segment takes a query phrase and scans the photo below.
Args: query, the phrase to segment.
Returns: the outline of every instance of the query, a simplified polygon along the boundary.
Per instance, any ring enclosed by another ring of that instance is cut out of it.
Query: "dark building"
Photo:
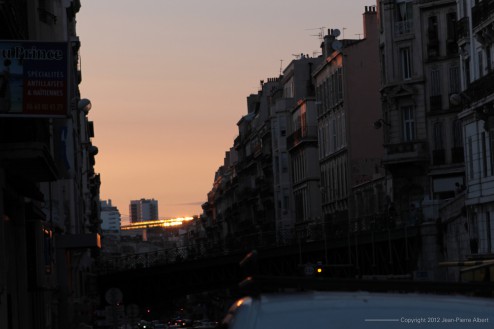
[[[74,323],[87,323],[91,321],[91,308],[98,299],[95,290],[93,264],[99,245],[100,220],[99,196],[100,176],[94,172],[95,157],[99,150],[90,141],[94,134],[93,124],[87,117],[92,104],[80,95],[78,86],[81,81],[79,57],[80,42],[76,32],[76,17],[81,5],[79,0],[65,1],[47,0],[43,1],[7,0],[0,3],[0,328],[16,329],[33,328],[71,328]]]

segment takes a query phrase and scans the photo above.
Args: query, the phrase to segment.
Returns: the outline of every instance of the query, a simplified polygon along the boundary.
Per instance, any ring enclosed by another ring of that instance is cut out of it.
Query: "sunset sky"
[[[96,171],[101,174],[101,199],[110,199],[126,220],[130,201],[143,198],[158,200],[160,218],[198,215],[212,185],[215,172],[223,162],[225,152],[231,147],[238,132],[236,123],[246,112],[246,97],[259,90],[259,81],[278,76],[283,68],[300,53],[318,56],[320,52],[319,28],[337,28],[343,33],[339,38],[357,39],[363,34],[362,17],[365,7],[375,5],[376,1],[350,0],[152,0],[83,0],[81,9],[77,17],[77,32],[81,41],[82,80],[81,97],[91,99],[92,107],[89,117],[95,123],[95,136],[92,143],[100,149],[96,161]]]

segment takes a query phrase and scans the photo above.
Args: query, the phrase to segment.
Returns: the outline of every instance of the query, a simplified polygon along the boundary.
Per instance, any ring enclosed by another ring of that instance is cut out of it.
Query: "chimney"
[[[377,23],[378,25],[377,19],[376,6],[365,6],[365,11],[363,15],[363,20],[364,34],[363,38],[365,39],[368,37],[368,33],[372,31],[376,31]]]
[[[321,46],[323,57],[323,58],[327,58],[333,51],[333,50],[331,46],[335,38],[333,34],[333,30],[332,29],[328,29],[328,34],[324,36],[324,39],[322,43],[321,42]]]

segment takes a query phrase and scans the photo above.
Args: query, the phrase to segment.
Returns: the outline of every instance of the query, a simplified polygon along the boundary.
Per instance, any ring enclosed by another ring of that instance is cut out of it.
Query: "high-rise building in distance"
[[[146,199],[142,198],[139,200],[132,200],[130,203],[129,208],[130,222],[132,223],[153,220],[158,220],[158,201],[153,199]]]
[[[107,231],[118,232],[120,231],[121,221],[121,215],[117,207],[113,206],[111,199],[107,200],[100,200],[101,206],[101,218],[102,222],[101,226],[103,230]]]

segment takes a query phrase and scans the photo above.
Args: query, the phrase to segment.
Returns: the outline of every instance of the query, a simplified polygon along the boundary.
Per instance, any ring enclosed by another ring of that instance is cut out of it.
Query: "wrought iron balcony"
[[[407,20],[405,21],[401,21],[395,22],[395,35],[399,35],[408,34],[412,32],[413,26],[413,21],[411,20]]]
[[[456,25],[457,33],[459,39],[466,38],[469,36],[469,18],[470,17],[466,16],[458,20]]]
[[[317,126],[307,126],[299,129],[287,137],[287,149],[291,149],[304,142],[317,142],[318,135]]]
[[[488,20],[494,13],[494,0],[484,0],[475,5],[472,9],[472,27],[474,30],[480,25]]]
[[[440,149],[436,150],[433,150],[432,153],[432,164],[435,166],[440,165],[444,165],[446,162],[446,153],[444,149]]]
[[[428,160],[426,143],[423,141],[413,141],[411,142],[406,142],[402,143],[390,144],[385,145],[385,154],[382,162],[389,164],[398,163],[415,162],[420,161],[420,162]]]
[[[470,83],[467,90],[465,92],[468,96],[472,102],[479,101],[488,96],[494,93],[494,72],[491,72],[486,75]]]

